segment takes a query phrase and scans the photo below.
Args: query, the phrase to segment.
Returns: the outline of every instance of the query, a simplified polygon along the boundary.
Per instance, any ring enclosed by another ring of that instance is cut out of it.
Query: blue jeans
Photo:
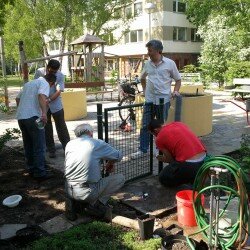
[[[145,103],[143,111],[142,126],[141,130],[140,131],[140,143],[139,150],[143,152],[144,153],[146,153],[149,147],[150,141],[150,134],[148,130],[148,125],[152,118],[152,117],[158,119],[166,121],[168,117],[168,111],[170,107],[170,102],[168,102],[163,105],[163,112],[161,105],[153,105],[150,103]],[[150,113],[153,112],[153,114]]]
[[[45,162],[45,134],[44,129],[38,129],[35,123],[35,121],[38,117],[35,116],[28,119],[24,119],[18,120],[18,123],[22,133],[23,142],[25,154],[26,163],[26,167],[27,167],[29,172],[35,177],[41,177],[46,175]]]

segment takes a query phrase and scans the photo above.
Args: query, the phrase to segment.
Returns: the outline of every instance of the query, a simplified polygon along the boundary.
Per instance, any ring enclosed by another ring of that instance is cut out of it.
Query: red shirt
[[[207,152],[204,146],[194,133],[184,124],[180,122],[173,122],[163,126],[156,138],[156,145],[159,150],[163,150],[164,149],[169,151],[169,152],[176,161],[182,162],[187,160],[202,152]]]

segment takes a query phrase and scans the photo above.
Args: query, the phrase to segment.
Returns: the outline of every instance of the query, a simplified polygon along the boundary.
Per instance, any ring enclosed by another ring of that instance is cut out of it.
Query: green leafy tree
[[[1,0],[0,3],[0,36],[3,32],[3,31],[2,27],[4,26],[6,19],[6,7],[9,5],[13,5],[15,1],[16,0]]]
[[[186,14],[189,21],[191,22],[199,28],[199,32],[204,42],[202,48],[200,61],[203,75],[206,80],[210,80],[218,81],[221,86],[225,80],[225,72],[227,69],[229,64],[234,61],[248,61],[250,56],[249,40],[250,4],[250,0],[229,0],[225,1],[217,0],[184,0],[187,4]],[[222,21],[219,17],[223,17]]]
[[[118,20],[126,20],[123,22],[128,23],[128,19],[125,18],[122,10],[124,3],[128,4],[130,1],[120,0],[89,0],[85,1],[79,0],[49,0],[51,1],[38,0],[34,1],[30,0],[16,0],[14,6],[8,5],[7,12],[8,18],[4,29],[6,54],[7,59],[14,58],[17,62],[19,59],[19,53],[17,47],[17,42],[20,40],[24,41],[25,49],[27,58],[33,58],[48,55],[48,49],[46,46],[45,35],[53,41],[58,41],[58,37],[60,37],[60,52],[63,52],[67,45],[66,41],[71,41],[83,34],[84,30],[91,31],[91,34],[97,35],[104,39],[109,43],[113,43],[115,42],[112,38],[112,31],[122,23]],[[111,20],[115,21],[114,25],[108,25]]]
[[[199,36],[200,35],[204,42],[201,49],[201,56],[199,59],[203,72],[205,75],[207,80],[212,81],[218,82],[220,87],[224,84],[225,78],[225,73],[228,67],[228,62],[234,60],[238,59],[238,55],[240,46],[239,46],[236,34],[237,30],[231,26],[231,28],[227,26],[227,17],[220,15],[215,16],[213,14],[208,21],[206,25],[201,26],[198,31]]]
[[[130,23],[133,19],[132,15],[128,16],[124,14],[124,7],[132,3],[132,0],[97,0],[93,1],[89,0],[84,2],[83,22],[87,30],[91,32],[92,35],[98,36],[105,40],[110,46],[118,41],[113,38],[113,33],[118,27],[124,29],[121,33],[121,37],[128,28]]]
[[[226,73],[225,72],[225,76],[227,84],[228,85],[232,85],[233,83],[233,79],[236,78],[250,78],[250,61],[232,61],[228,63],[228,69]]]
[[[197,26],[204,25],[210,17],[211,14],[217,14],[224,15],[228,17],[228,22],[229,26],[237,26],[243,28],[241,29],[249,30],[249,18],[250,0],[228,0],[224,1],[218,0],[184,0],[187,4],[186,14],[188,19]]]

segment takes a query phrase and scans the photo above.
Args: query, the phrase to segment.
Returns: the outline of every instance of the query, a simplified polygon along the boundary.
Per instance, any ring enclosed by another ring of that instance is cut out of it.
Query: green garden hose
[[[230,157],[226,156],[215,156],[213,157],[209,157],[204,163],[198,172],[194,182],[194,191],[198,192],[195,199],[195,192],[193,192],[193,197],[194,203],[193,203],[197,224],[200,229],[197,233],[202,233],[208,241],[209,239],[208,233],[210,228],[210,220],[207,212],[202,205],[201,200],[202,194],[206,197],[213,192],[226,193],[228,198],[224,207],[225,208],[220,209],[219,218],[222,218],[225,211],[232,198],[236,198],[239,200],[239,204],[238,208],[235,208],[235,212],[238,209],[238,217],[236,222],[231,226],[226,228],[227,232],[219,233],[216,235],[214,228],[217,222],[213,219],[213,235],[212,242],[214,243],[216,237],[219,245],[221,249],[230,249],[235,246],[239,248],[245,245],[248,237],[248,220],[249,216],[248,197],[247,191],[245,184],[247,180],[247,176],[236,161]],[[206,181],[211,174],[211,168],[215,168],[226,169],[231,176],[231,183],[228,185],[215,184],[217,185],[206,185]],[[187,236],[187,241],[192,249],[196,249],[195,248],[189,238],[195,234]]]

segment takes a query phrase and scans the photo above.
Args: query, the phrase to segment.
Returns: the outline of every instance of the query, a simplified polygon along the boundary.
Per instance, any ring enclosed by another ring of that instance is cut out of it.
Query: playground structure
[[[78,38],[70,43],[71,47],[71,51],[75,51],[75,53],[71,55],[71,76],[73,76],[73,83],[75,79],[78,82],[93,82],[104,81],[104,67],[105,63],[104,54],[104,47],[105,41],[97,37],[92,35],[87,34]],[[100,52],[93,52],[99,47],[101,47]]]
[[[65,56],[70,56],[70,67],[72,79],[73,77],[72,81],[87,82],[93,82],[104,81],[104,67],[105,63],[104,54],[104,47],[105,41],[95,36],[86,34],[76,39],[71,44],[71,51],[39,58],[35,59],[26,59],[23,41],[19,41],[19,51],[21,64],[21,68],[23,75],[24,82],[28,81],[28,63],[36,62],[41,61],[45,61],[53,58],[57,58]],[[101,48],[100,52],[94,52],[98,47],[102,47]]]

